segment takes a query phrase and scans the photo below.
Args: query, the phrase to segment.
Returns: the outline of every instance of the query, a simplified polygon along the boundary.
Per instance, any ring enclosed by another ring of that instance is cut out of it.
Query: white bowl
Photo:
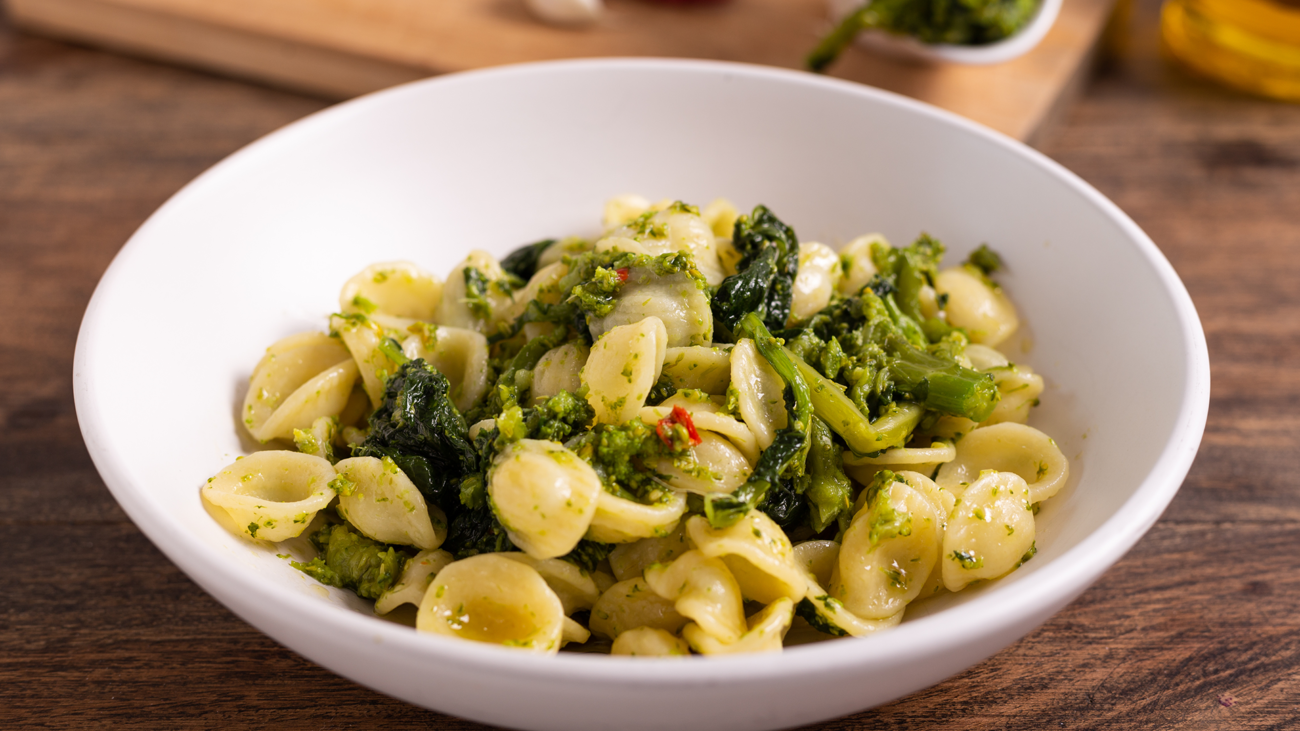
[[[90,453],[110,490],[142,531],[201,586],[250,624],[317,663],[382,692],[457,716],[527,729],[763,729],[795,726],[857,711],[926,687],[981,661],[1026,634],[1082,592],[1141,537],[1175,494],[1196,452],[1208,410],[1209,374],[1205,340],[1192,304],[1171,266],[1133,222],[1090,186],[1031,149],[943,111],[874,89],[801,73],[721,63],[653,60],[595,60],[528,65],[448,76],[386,91],[315,114],[250,146],[198,178],[166,203],[125,245],[95,292],[79,334],[74,379],[78,415]],[[924,229],[947,243],[952,262],[986,240],[1010,263],[1003,281],[1033,333],[1032,363],[1050,383],[1033,422],[1055,437],[1073,463],[1074,482],[1039,515],[1039,557],[1005,579],[947,597],[896,628],[864,640],[839,640],[762,656],[656,661],[569,654],[549,658],[422,634],[372,617],[367,601],[317,585],[275,556],[276,550],[229,534],[202,507],[198,492],[205,479],[246,449],[235,418],[249,372],[268,344],[292,332],[325,328],[342,282],[371,262],[407,258],[443,274],[472,247],[498,253],[546,236],[594,232],[604,199],[625,192],[703,202],[725,195],[744,208],[765,202],[805,239],[839,243],[866,231],[881,231],[901,245]]]
[[[865,31],[856,38],[858,44],[885,55],[907,60],[931,62],[945,62],[966,65],[992,65],[1006,62],[1026,54],[1040,43],[1051,28],[1059,14],[1063,0],[1042,0],[1033,18],[1016,33],[1002,40],[982,45],[936,44],[924,43],[911,36],[897,35],[878,30]],[[831,14],[836,22],[862,5],[862,0],[830,0]]]

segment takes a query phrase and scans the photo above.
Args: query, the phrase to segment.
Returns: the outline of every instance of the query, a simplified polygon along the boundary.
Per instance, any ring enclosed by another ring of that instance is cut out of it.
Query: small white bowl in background
[[[945,62],[963,65],[992,65],[1006,62],[1026,54],[1040,43],[1051,28],[1059,14],[1063,0],[1042,0],[1034,17],[1016,33],[1005,39],[984,45],[926,44],[910,36],[892,34],[882,30],[871,30],[860,33],[856,39],[858,44],[881,54],[905,60],[928,62]],[[831,18],[837,23],[847,15],[863,5],[862,0],[829,0]]]
[[[534,64],[453,75],[391,89],[315,114],[249,146],[188,184],[146,222],[115,258],[93,296],[80,331],[74,367],[75,404],[89,451],[111,492],[143,532],[197,583],[246,621],[288,647],[353,680],[407,701],[475,720],[524,729],[771,729],[802,725],[878,705],[941,681],[1010,645],[1074,599],[1141,538],[1176,493],[1196,453],[1208,410],[1209,370],[1204,336],[1190,299],[1165,257],[1132,221],[1094,189],[1036,151],[952,114],[903,97],[811,74],[709,61],[592,60]],[[704,203],[723,195],[745,209],[764,202],[805,239],[837,244],[875,230],[902,246],[924,230],[948,244],[951,263],[986,241],[1008,262],[1001,281],[1019,307],[1032,347],[1027,360],[1049,383],[1031,422],[1055,437],[1072,463],[1072,483],[1038,515],[1038,556],[1007,578],[935,600],[895,628],[868,638],[836,640],[769,655],[665,661],[569,654],[549,658],[426,634],[373,617],[368,601],[317,584],[276,556],[281,549],[227,533],[203,508],[198,491],[206,478],[247,450],[236,415],[251,369],[269,344],[291,333],[325,329],[343,282],[372,262],[409,259],[442,276],[472,248],[503,255],[518,245],[550,236],[593,234],[606,198],[632,192]]]

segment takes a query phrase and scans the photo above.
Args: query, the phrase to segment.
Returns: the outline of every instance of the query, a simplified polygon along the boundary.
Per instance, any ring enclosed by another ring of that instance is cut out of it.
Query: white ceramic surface
[[[927,44],[909,36],[894,35],[884,31],[869,31],[860,34],[856,40],[860,45],[889,56],[917,61],[954,63],[964,65],[995,65],[1020,57],[1038,45],[1050,30],[1059,14],[1063,0],[1043,0],[1033,19],[1018,32],[1000,41],[984,45]],[[829,4],[832,18],[838,21],[862,5],[862,0],[830,0]]]
[[[800,73],[710,62],[599,60],[539,64],[462,74],[400,87],[326,110],[251,145],[195,180],[158,211],[123,248],[97,288],[80,331],[74,373],[76,404],[87,446],[108,487],[143,532],[209,593],[266,634],[330,669],[383,692],[458,716],[527,729],[760,729],[788,727],[850,713],[932,685],[1009,645],[1072,600],[1136,542],[1174,496],[1197,450],[1208,408],[1209,372],[1204,337],[1190,299],[1166,260],[1135,224],[1095,190],[1046,158],[1016,142],[932,107],[865,87]],[[324,328],[343,281],[371,262],[407,258],[443,274],[472,247],[503,254],[519,244],[554,235],[595,232],[604,199],[627,191],[699,202],[725,195],[744,209],[765,202],[805,239],[837,244],[874,229],[903,245],[923,229],[948,243],[952,262],[983,241],[1002,252],[1009,266],[1002,280],[1029,324],[1030,361],[1050,384],[1032,422],[1054,436],[1072,460],[1073,483],[1039,514],[1039,556],[1008,578],[943,599],[895,629],[864,640],[840,640],[763,656],[655,661],[564,654],[554,659],[421,634],[370,616],[368,602],[319,586],[274,556],[277,550],[224,531],[200,505],[199,485],[251,445],[242,441],[235,416],[249,373],[268,343],[293,332]]]

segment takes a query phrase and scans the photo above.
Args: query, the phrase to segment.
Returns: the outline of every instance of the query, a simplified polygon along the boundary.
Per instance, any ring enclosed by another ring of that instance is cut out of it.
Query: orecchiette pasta
[[[930,500],[905,483],[891,481],[872,496],[854,518],[845,534],[829,593],[856,616],[867,619],[885,619],[901,612],[907,604],[918,596],[925,581],[938,560],[944,537],[942,519]]]
[[[662,597],[652,590],[644,578],[636,578],[618,582],[603,592],[591,610],[590,630],[597,635],[614,639],[626,631],[642,627],[660,629],[670,633],[676,632],[690,620],[677,611],[673,601]]]
[[[751,340],[742,338],[731,350],[731,379],[738,395],[739,410],[745,422],[754,434],[760,448],[765,449],[770,446],[777,431],[786,427],[788,422],[784,398],[784,383],[780,376],[760,354]]]
[[[989,285],[985,279],[963,267],[941,271],[935,281],[935,288],[940,295],[947,298],[946,310],[948,321],[953,325],[964,328],[973,342],[994,347],[1009,338],[1019,328],[1019,318],[1013,305],[1000,288]]]
[[[440,570],[426,592],[419,608],[417,626],[418,630],[547,654],[560,651],[565,617],[560,600],[537,571],[528,565],[493,554],[484,554],[453,562]]]
[[[581,344],[569,343],[550,350],[542,357],[534,370],[531,394],[533,406],[562,391],[577,392],[582,385],[581,372],[586,363],[591,349]]]
[[[1030,503],[1038,503],[1051,497],[1064,487],[1069,475],[1068,461],[1052,439],[1038,430],[1026,425],[1008,422],[974,430],[957,442],[955,459],[940,467],[935,481],[942,487],[959,495],[985,470],[995,470],[1016,473],[1028,483]]]
[[[338,512],[364,535],[381,542],[415,546],[423,550],[437,549],[446,538],[447,526],[445,514],[436,506],[429,506],[411,480],[388,458],[354,457],[339,462],[335,466],[340,478],[334,484],[339,494]]]
[[[244,425],[255,438],[263,442],[280,437],[291,437],[293,428],[306,428],[319,416],[336,415],[343,407],[349,391],[343,393],[344,403],[339,403],[333,414],[320,407],[335,405],[319,398],[310,398],[318,389],[312,386],[294,400],[300,390],[332,369],[349,361],[349,352],[339,341],[321,333],[305,333],[280,340],[271,346],[253,371],[242,410]],[[287,415],[270,422],[279,409],[291,399],[295,405]],[[337,386],[344,373],[339,373],[325,380],[324,386]]]
[[[351,278],[344,286],[339,297],[340,311],[346,313],[359,313],[369,315],[376,313],[424,321],[432,321],[440,300],[442,284],[438,278],[410,262],[400,261],[374,264]]]
[[[595,411],[597,420],[604,423],[621,424],[636,416],[660,375],[666,344],[666,335],[663,323],[656,317],[648,317],[636,323],[612,328],[596,341],[581,373],[582,384],[588,388],[587,399]]]
[[[789,319],[792,324],[810,317],[825,308],[836,289],[843,272],[839,255],[824,244],[813,242],[800,243],[798,273],[794,282],[791,314]]]
[[[762,652],[832,637],[865,637],[901,623],[912,603],[1005,575],[1036,554],[1036,505],[1065,488],[1070,466],[1052,438],[1025,424],[1044,391],[1044,378],[994,349],[1016,333],[1020,318],[1006,293],[990,277],[1002,264],[983,247],[956,268],[940,270],[943,244],[925,235],[899,249],[877,234],[857,237],[840,251],[805,241],[763,205],[744,215],[723,199],[700,210],[679,201],[622,196],[605,205],[601,236],[543,240],[498,258],[473,250],[443,281],[410,262],[375,263],[345,282],[327,332],[296,335],[274,343],[253,370],[239,418],[254,439],[291,439],[298,452],[260,451],[224,468],[200,490],[213,515],[234,534],[267,542],[305,536],[319,555],[290,564],[320,582],[374,601],[374,612],[407,623],[414,604],[416,630],[550,654],[573,642],[587,651],[653,658]],[[302,541],[282,549],[298,556]]]
[[[561,444],[540,440],[525,439],[514,443],[500,453],[489,476],[488,491],[494,509],[514,544],[535,558],[542,559],[564,555],[573,549],[587,531],[598,508],[598,500],[603,491],[599,478],[589,464]]]
[[[975,580],[996,578],[1005,574],[1033,555],[1035,532],[1034,516],[1030,509],[1029,491],[1023,479],[1014,473],[988,471],[967,488],[949,521],[943,537],[943,583],[949,591],[958,591]]]
[[[325,508],[336,496],[330,483],[336,476],[335,468],[322,458],[288,451],[265,451],[245,457],[224,468],[208,481],[200,494],[211,504],[224,510],[244,534],[259,540],[280,541],[300,535],[319,511]]]
[[[614,640],[610,654],[643,657],[684,657],[690,655],[690,648],[686,641],[662,629],[647,627],[638,627],[622,633]]]
[[[439,370],[450,382],[452,399],[459,410],[466,411],[483,396],[488,387],[489,365],[488,343],[486,337],[477,331],[460,328],[435,326],[422,323],[410,329],[415,331],[402,342],[402,351],[407,358],[422,358]]]
[[[403,604],[412,604],[419,607],[431,582],[440,570],[454,561],[454,557],[450,553],[440,550],[426,550],[419,553],[407,562],[399,579],[375,601],[375,614],[387,614]]]
[[[613,328],[640,322],[649,317],[657,318],[665,328],[666,347],[702,346],[711,341],[713,332],[713,317],[707,296],[689,276],[682,274],[661,277],[644,268],[633,267],[611,312],[603,317],[591,319],[588,324],[592,337],[599,338]]]
[[[782,649],[782,641],[793,619],[793,602],[788,598],[782,597],[747,619],[747,630],[736,642],[724,643],[697,624],[687,624],[682,631],[683,636],[692,648],[705,655],[718,655],[744,653],[777,652]]]
[[[738,641],[747,629],[743,612],[741,590],[722,559],[708,557],[696,550],[687,552],[667,565],[655,564],[645,570],[645,581],[660,597],[672,601],[677,612],[693,621],[706,633],[721,642],[730,644]]]
[[[796,560],[792,545],[782,530],[765,514],[759,511],[752,511],[734,525],[722,529],[713,528],[703,516],[689,518],[686,532],[701,554],[722,559],[736,581],[744,598],[768,604],[784,597],[796,602],[802,599],[806,590],[806,582]]]

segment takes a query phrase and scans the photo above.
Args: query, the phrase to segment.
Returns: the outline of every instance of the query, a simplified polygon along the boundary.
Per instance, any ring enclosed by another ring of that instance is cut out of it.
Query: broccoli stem
[[[814,409],[809,387],[797,364],[802,362],[787,350],[771,334],[757,313],[751,312],[743,317],[736,330],[737,338],[750,337],[759,351],[793,392],[794,404],[788,426],[777,433],[772,444],[764,451],[747,481],[730,494],[711,494],[704,497],[705,516],[716,529],[731,526],[760,503],[785,470],[793,465],[805,463]]]
[[[902,342],[892,342],[890,349],[895,357],[889,365],[890,374],[899,390],[910,395],[912,399],[932,410],[965,417],[980,423],[990,417],[1001,396],[991,376],[962,366],[952,361],[929,354]]]
[[[868,454],[903,445],[922,415],[925,409],[917,404],[897,404],[896,410],[874,422],[869,421],[837,384],[821,375],[818,371],[794,354],[782,348],[810,385],[811,398],[815,415],[824,421],[836,433],[840,435],[855,454]]]
[[[856,11],[848,15],[824,38],[820,42],[808,56],[806,62],[810,70],[820,73],[836,60],[861,31],[874,25],[871,21],[875,17],[871,10],[871,3],[867,3]]]
[[[813,417],[812,424],[810,446],[807,468],[811,483],[806,494],[811,508],[810,515],[813,530],[820,533],[835,521],[842,511],[850,509],[852,484],[842,468],[842,450],[835,445],[830,428],[819,418]]]

